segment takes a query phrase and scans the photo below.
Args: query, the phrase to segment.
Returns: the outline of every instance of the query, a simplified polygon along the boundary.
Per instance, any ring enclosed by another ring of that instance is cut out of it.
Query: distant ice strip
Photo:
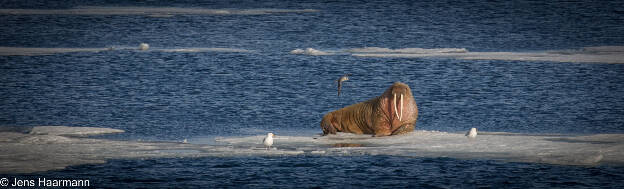
[[[470,52],[464,48],[457,49],[451,48],[429,49],[412,48],[404,49],[394,49],[378,48],[374,47],[370,48],[354,49],[346,50],[349,52],[353,52],[352,56],[367,57],[411,58],[436,57],[444,57],[471,60],[506,60],[529,61],[574,62],[599,63],[624,63],[624,46],[600,46],[598,47],[586,47],[581,49],[575,50],[545,51],[537,52]]]
[[[436,48],[432,49],[416,48],[410,48],[394,49],[375,47],[368,47],[364,48],[356,48],[345,50],[348,52],[354,53],[387,54],[429,54],[452,53],[467,53],[468,51],[467,49],[463,48]]]
[[[38,48],[16,47],[0,47],[0,56],[29,56],[50,55],[60,53],[90,52],[94,52],[95,53],[103,51],[132,50],[141,50],[137,47],[120,47],[98,48]],[[234,48],[156,48],[158,47],[149,49],[144,51],[151,52],[155,51],[160,52],[185,53],[210,52],[221,52],[248,53],[255,52],[250,50]]]
[[[216,9],[194,8],[166,7],[108,7],[86,6],[69,9],[0,9],[0,14],[27,15],[152,15],[156,17],[168,17],[168,15],[257,15],[283,13],[296,13],[319,12],[315,9]]]
[[[250,53],[255,51],[253,51],[244,49],[230,48],[175,48],[173,49],[161,49],[158,51],[169,52],[185,52],[189,53],[198,52],[233,52]]]
[[[282,156],[299,155],[332,156],[386,155],[409,157],[447,157],[465,159],[484,159],[519,162],[545,163],[567,165],[624,165],[624,134],[602,134],[582,136],[550,135],[530,135],[514,133],[494,133],[480,132],[478,138],[466,138],[463,133],[451,133],[432,131],[417,131],[403,135],[386,137],[375,137],[343,133],[325,136],[314,135],[310,136],[279,136],[280,140],[274,141],[273,149],[267,151],[262,142],[265,134],[246,137],[222,137],[210,138],[215,142],[199,144],[192,141],[200,141],[192,138],[187,142],[157,142],[123,141],[78,137],[74,137],[96,134],[116,133],[124,131],[115,129],[84,127],[43,126],[33,128],[29,133],[6,131],[0,132],[0,174],[28,173],[56,169],[62,169],[67,166],[84,164],[103,163],[110,159],[186,157],[230,157],[253,156]]]
[[[10,55],[26,56],[49,55],[59,53],[63,53],[84,52],[96,52],[108,50],[108,48],[34,48],[12,47],[0,47],[0,56],[12,56]]]
[[[582,63],[624,63],[624,46],[599,46],[597,47],[587,47],[579,49],[527,52],[471,52],[464,48],[435,48],[431,49],[419,48],[406,48],[394,49],[377,47],[355,48],[329,52],[312,48],[291,50],[290,54],[311,55],[317,56],[320,55],[349,55],[360,57],[400,58],[433,58],[437,57],[462,59],[469,60],[505,60],[528,61],[572,62]]]
[[[322,51],[312,48],[308,48],[304,49],[297,49],[290,51],[291,54],[308,55],[317,56],[330,55],[334,55],[334,53],[330,52]]]

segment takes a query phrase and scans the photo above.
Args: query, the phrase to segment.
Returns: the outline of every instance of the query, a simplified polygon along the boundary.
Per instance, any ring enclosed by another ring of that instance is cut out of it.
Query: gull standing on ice
[[[266,137],[263,139],[263,143],[267,150],[269,150],[273,143],[273,139],[274,135],[273,133],[268,133]]]
[[[476,128],[472,128],[466,133],[465,137],[466,136],[469,138],[475,138],[477,135],[477,130]]]
[[[335,81],[338,82],[338,96],[340,96],[341,89],[342,85],[342,82],[347,81],[349,80],[348,76],[352,75],[350,74],[346,74],[344,75],[337,80]]]

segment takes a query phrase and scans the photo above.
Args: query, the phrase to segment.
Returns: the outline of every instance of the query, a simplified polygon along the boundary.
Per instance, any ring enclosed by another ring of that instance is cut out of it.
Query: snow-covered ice
[[[343,133],[337,135],[302,137],[289,136],[289,140],[283,140],[273,145],[281,151],[306,154],[325,155],[391,155],[411,157],[448,157],[466,159],[489,159],[518,162],[528,162],[573,165],[593,165],[601,163],[612,164],[620,164],[624,163],[621,157],[624,153],[624,134],[603,134],[584,136],[546,135],[534,135],[511,133],[493,133],[481,132],[478,138],[470,139],[465,137],[463,133],[451,133],[432,131],[417,131],[405,135],[386,137],[372,137],[368,135],[358,135]],[[258,140],[260,136],[244,137],[219,138],[216,140],[234,148],[244,148],[258,145],[253,142]]]
[[[213,137],[211,143],[197,143],[198,139],[189,138],[188,143],[176,142],[146,142],[73,137],[94,134],[115,133],[121,130],[98,128],[76,127],[34,127],[30,133],[16,132],[0,132],[0,173],[19,173],[61,169],[67,166],[83,164],[103,163],[110,159],[181,157],[229,157],[252,156],[285,156],[298,155],[331,156],[386,155],[408,157],[446,157],[464,159],[484,159],[514,162],[523,162],[576,165],[624,164],[624,134],[602,134],[574,136],[575,135],[505,133],[501,132],[480,132],[477,138],[469,139],[462,133],[452,133],[420,130],[403,135],[386,137],[373,137],[369,135],[358,135],[346,133],[324,136],[313,134],[306,136],[299,135],[287,136],[280,135],[279,140],[274,141],[273,150],[266,151],[262,142],[266,134],[250,136]]]
[[[595,47],[586,47],[578,49],[550,50],[526,52],[476,52],[470,51],[465,48],[433,48],[429,49],[421,48],[402,48],[394,49],[379,47],[370,47],[345,49],[334,51],[330,53],[322,50],[308,48],[307,50],[297,49],[291,51],[292,54],[315,55],[350,55],[358,57],[395,58],[449,58],[471,60],[500,60],[523,61],[571,62],[582,63],[624,63],[624,46],[599,46]]]
[[[160,51],[165,52],[172,52],[187,53],[206,52],[232,52],[249,53],[254,51],[244,49],[232,48],[171,48],[169,49],[160,49]]]
[[[111,50],[108,48],[36,48],[16,47],[0,47],[0,56],[10,56],[14,55],[21,56],[29,56],[50,55],[60,53],[64,53],[87,52],[97,52]]]
[[[30,134],[39,135],[48,135],[71,136],[85,136],[92,135],[109,134],[120,133],[124,132],[123,130],[107,128],[89,127],[79,127],[57,126],[39,126],[31,129]]]
[[[572,62],[601,63],[624,63],[624,46],[601,46],[597,47],[586,47],[579,49],[574,49],[550,51],[522,52],[472,52],[465,49],[446,48],[434,49],[423,49],[417,48],[397,49],[391,50],[383,48],[377,48],[371,47],[357,50],[346,50],[353,52],[352,56],[365,57],[378,57],[401,58],[414,58],[437,57],[442,57],[472,60],[504,60],[527,61]]]
[[[234,48],[218,48],[196,47],[183,47],[185,48],[175,47],[172,48],[168,47],[164,48],[158,47],[154,48],[146,43],[141,43],[137,49],[137,47],[123,46],[113,46],[106,48],[44,48],[16,47],[0,47],[0,56],[33,56],[50,55],[62,53],[66,53],[89,52],[95,53],[109,51],[117,52],[118,51],[132,51],[155,52],[180,53],[191,53],[208,52],[231,53],[250,53],[254,51],[244,49]]]
[[[308,55],[317,56],[329,55],[333,55],[333,53],[324,51],[322,51],[312,48],[306,48],[305,50],[303,49],[295,49],[289,52],[292,54]]]

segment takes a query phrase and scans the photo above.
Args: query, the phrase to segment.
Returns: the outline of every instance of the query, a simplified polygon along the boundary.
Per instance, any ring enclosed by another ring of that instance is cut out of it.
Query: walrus
[[[417,120],[418,114],[417,106],[410,89],[408,85],[400,82],[396,82],[386,90],[382,95],[360,103],[354,104],[326,114],[323,118],[320,124],[323,131],[323,135],[332,134],[336,134],[336,132],[345,132],[359,134],[371,134],[375,136],[385,136],[403,134],[413,131]]]

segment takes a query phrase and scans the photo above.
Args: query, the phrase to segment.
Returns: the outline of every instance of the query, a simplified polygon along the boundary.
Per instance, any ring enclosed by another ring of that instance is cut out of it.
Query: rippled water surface
[[[312,48],[330,52],[353,48],[373,47],[392,48],[465,48],[469,51],[525,52],[576,49],[592,46],[624,46],[624,5],[620,2],[500,2],[478,3],[416,2],[285,2],[277,1],[255,2],[109,2],[105,3],[83,2],[57,3],[46,1],[0,2],[1,9],[64,9],[84,6],[99,7],[117,6],[203,8],[224,10],[270,8],[289,10],[309,9],[314,11],[256,14],[178,14],[174,15],[62,14],[0,14],[0,47],[66,48],[113,48],[105,51],[90,51],[28,56],[0,56],[0,125],[13,126],[54,125],[109,127],[127,131],[112,138],[166,141],[205,136],[263,135],[267,132],[318,134],[320,118],[327,112],[377,96],[396,80],[410,85],[419,108],[418,129],[452,132],[463,132],[474,126],[482,131],[532,133],[594,134],[597,133],[624,133],[624,64],[489,60],[467,60],[447,58],[368,58],[339,53],[327,56],[314,56],[291,54],[294,49]],[[312,156],[258,157],[115,160],[99,165],[85,165],[40,174],[58,177],[86,177],[103,187],[167,187],[171,186],[264,187],[296,186],[307,187],[339,187],[343,184],[354,187],[399,186],[467,188],[478,187],[581,187],[596,186],[623,187],[615,182],[623,177],[622,169],[611,167],[583,167],[499,162],[490,160],[460,160],[445,158],[406,158],[390,156],[320,157]],[[352,73],[351,80],[344,84],[341,97],[337,97],[334,79],[346,73]],[[195,52],[167,51],[184,48],[224,48]],[[141,43],[149,43],[150,51],[134,50]]]
[[[389,156],[322,157],[312,156],[296,156],[294,157],[263,157],[217,158],[165,159],[141,160],[116,160],[100,165],[88,165],[70,168],[61,171],[32,175],[24,175],[20,177],[24,179],[41,177],[54,178],[91,178],[92,185],[106,187],[189,187],[256,187],[265,188],[286,187],[319,188],[361,187],[374,188],[416,187],[421,188],[540,188],[561,187],[568,188],[597,187],[620,188],[623,184],[615,181],[624,179],[622,169],[611,167],[592,167],[558,166],[539,164],[509,163],[481,160],[460,160],[445,158],[408,158]]]

